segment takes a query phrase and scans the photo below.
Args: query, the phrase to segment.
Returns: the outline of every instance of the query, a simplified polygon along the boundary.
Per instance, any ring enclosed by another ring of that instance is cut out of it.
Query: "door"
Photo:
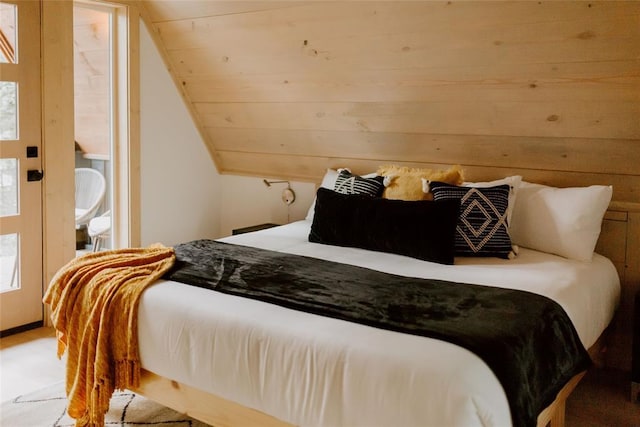
[[[41,169],[42,165],[40,81],[40,1],[26,1],[1,0],[0,5],[0,124],[0,332],[41,324],[43,318],[42,196]]]

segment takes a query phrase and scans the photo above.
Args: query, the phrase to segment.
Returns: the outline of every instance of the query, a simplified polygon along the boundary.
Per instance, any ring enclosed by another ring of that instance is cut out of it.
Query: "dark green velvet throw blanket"
[[[558,392],[570,378],[589,367],[591,361],[566,313],[558,304],[548,298],[527,292],[492,287],[399,276],[364,268],[301,256],[208,240],[199,240],[175,246],[176,265],[164,278],[225,293],[259,300],[298,310],[350,321],[385,329],[448,341],[474,352],[491,368],[501,383],[508,397],[514,426],[535,426],[538,414],[555,399]]]

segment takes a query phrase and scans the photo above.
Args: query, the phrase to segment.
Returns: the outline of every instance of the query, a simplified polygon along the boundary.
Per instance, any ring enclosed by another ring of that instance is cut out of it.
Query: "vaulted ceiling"
[[[571,185],[577,172],[587,177],[586,182],[598,182],[605,173],[616,184],[618,199],[640,199],[632,186],[640,183],[640,2],[546,2],[368,1],[321,2],[145,0],[146,15],[171,72],[220,172],[317,180],[328,166],[349,166],[363,172],[382,164],[433,165],[462,164],[478,177],[525,171],[542,180],[553,176],[556,182]]]

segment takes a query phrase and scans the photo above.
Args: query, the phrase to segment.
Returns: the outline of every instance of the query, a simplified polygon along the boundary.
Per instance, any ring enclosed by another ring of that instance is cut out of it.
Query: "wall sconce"
[[[295,201],[295,192],[291,189],[290,184],[288,180],[280,180],[270,181],[266,179],[263,179],[264,184],[268,187],[271,187],[272,184],[285,183],[288,185],[282,192],[282,200],[285,204],[290,205]]]

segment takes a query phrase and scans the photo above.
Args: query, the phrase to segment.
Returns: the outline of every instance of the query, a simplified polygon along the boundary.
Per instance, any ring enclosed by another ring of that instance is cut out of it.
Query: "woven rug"
[[[71,427],[75,426],[75,420],[69,417],[66,412],[67,401],[64,391],[64,384],[61,382],[35,392],[24,395],[3,403],[0,407],[0,426],[5,427]],[[110,408],[105,418],[105,426],[132,426],[195,427],[207,427],[208,425],[172,410],[132,392],[126,391],[122,392],[115,392],[110,403]]]

